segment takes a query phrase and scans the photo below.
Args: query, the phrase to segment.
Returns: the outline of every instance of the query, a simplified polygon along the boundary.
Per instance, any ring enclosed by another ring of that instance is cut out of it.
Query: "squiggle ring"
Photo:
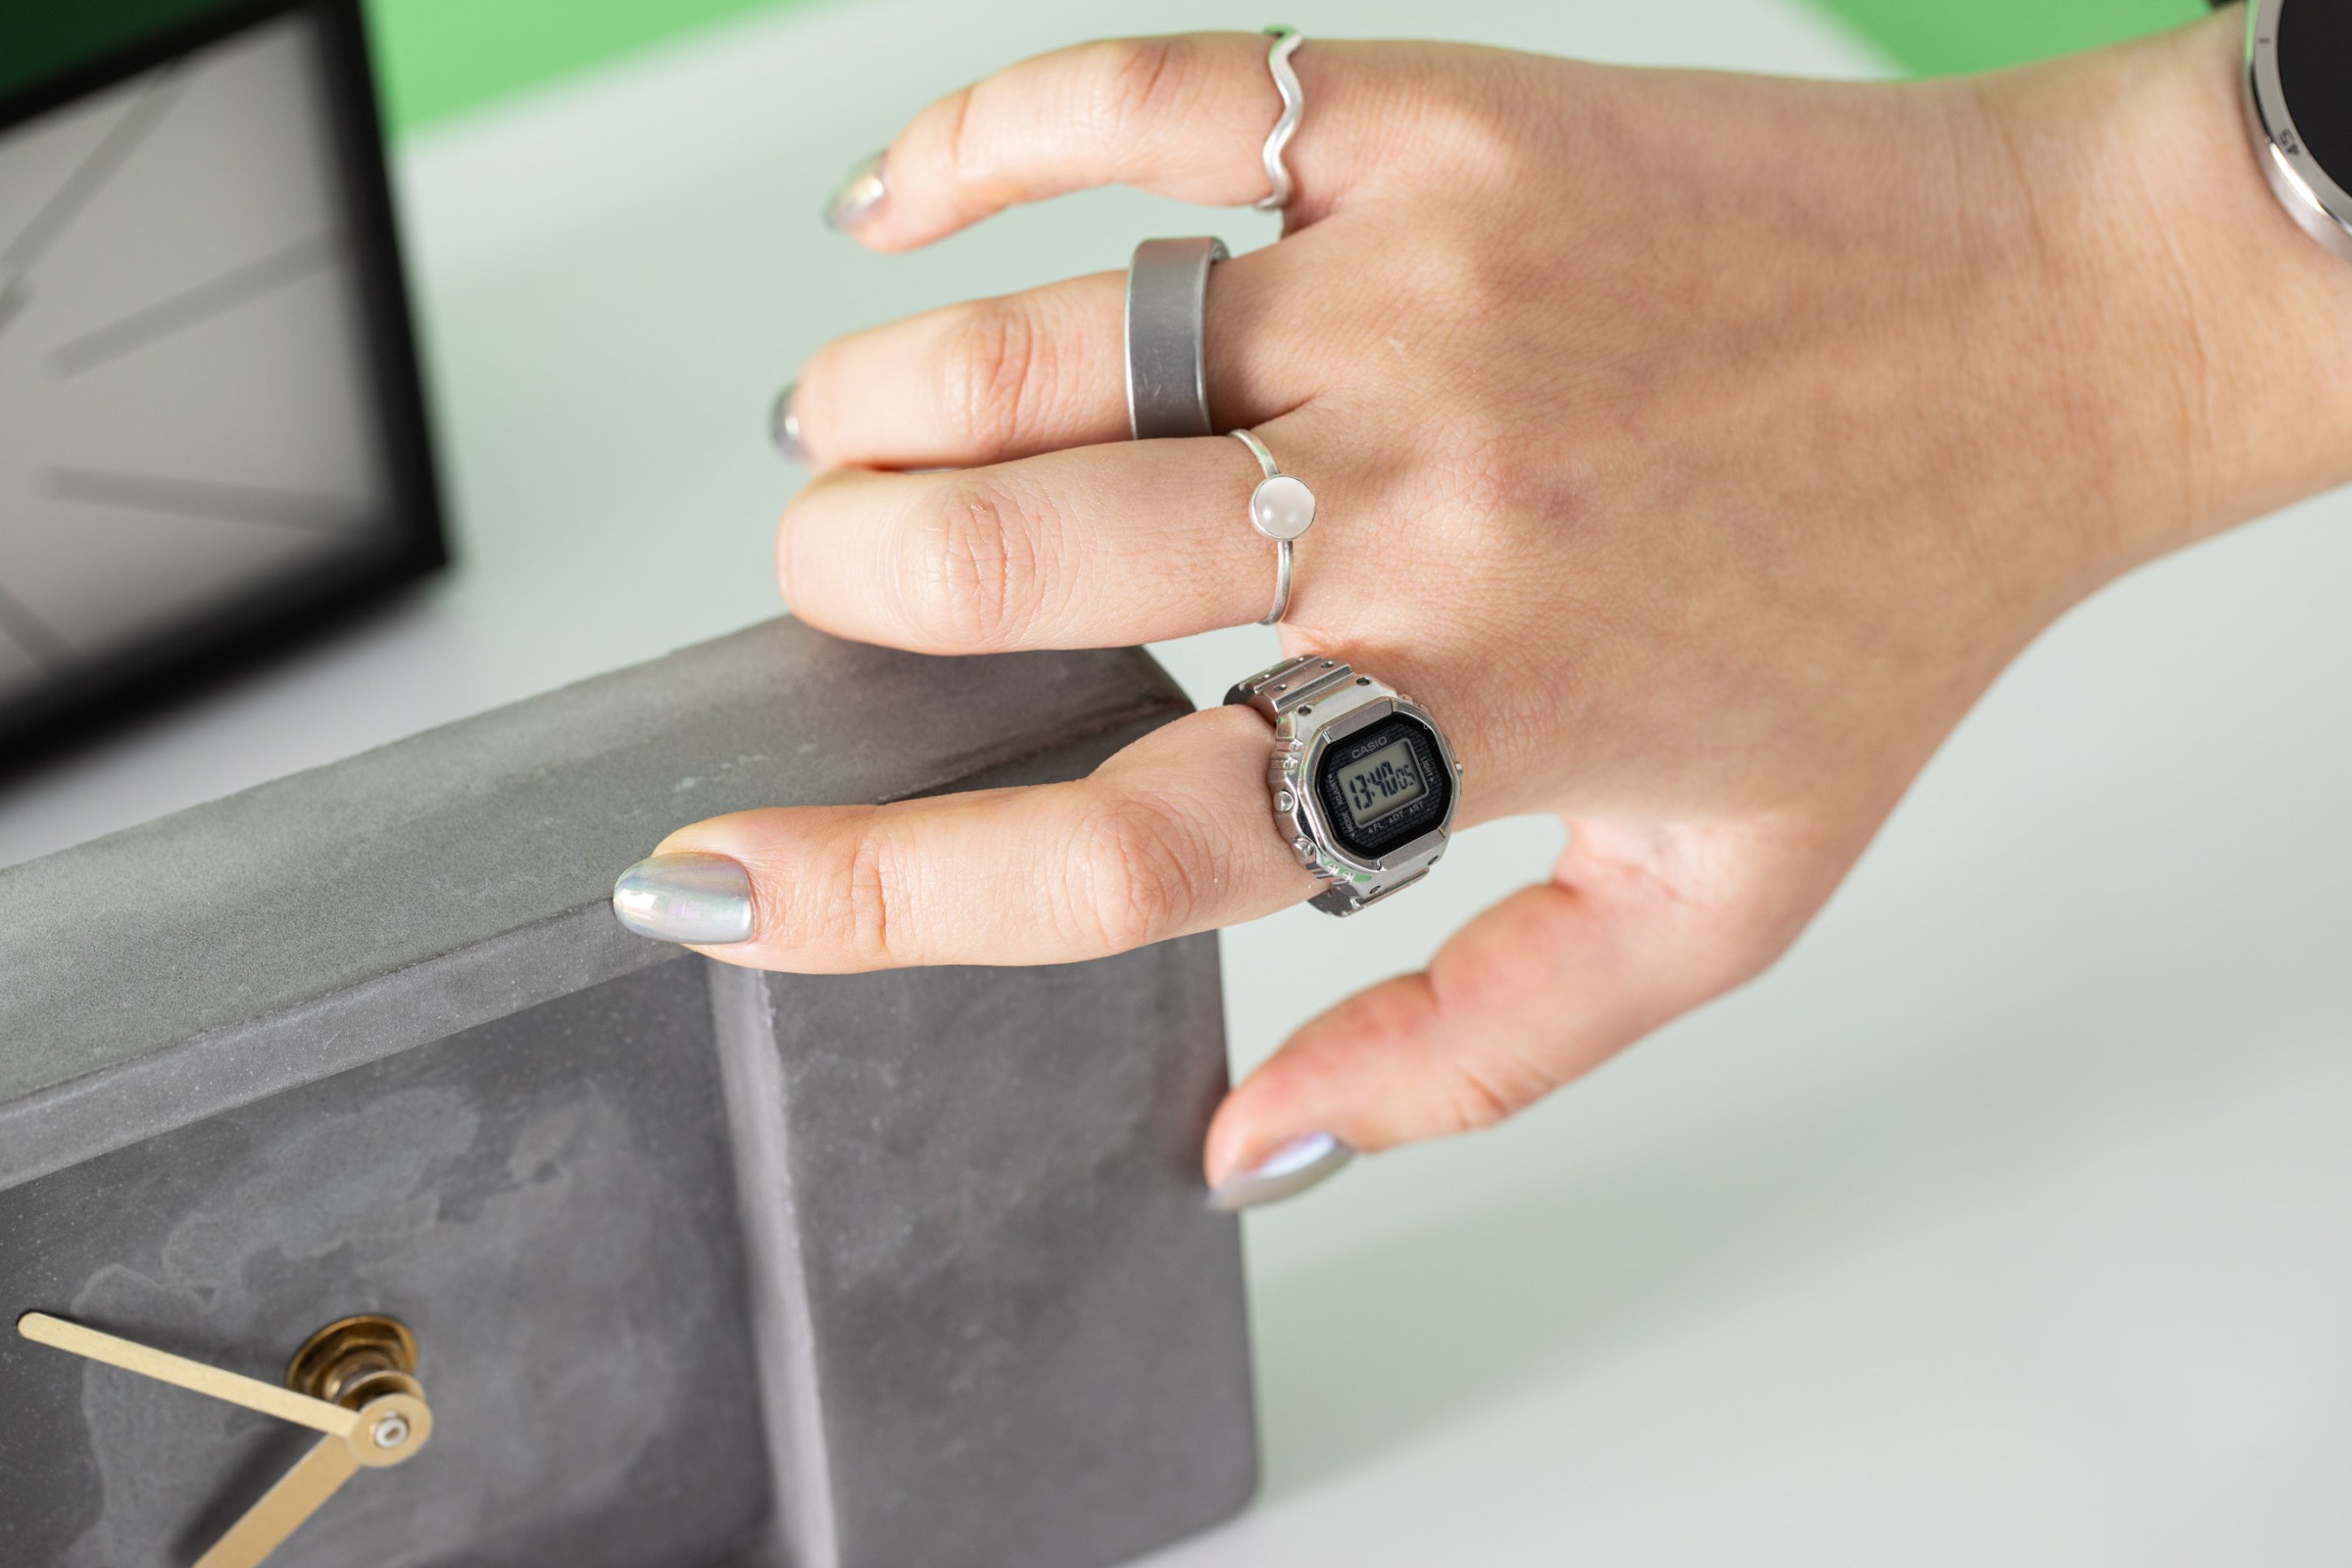
[[[1303,111],[1303,92],[1289,58],[1304,39],[1298,29],[1277,24],[1263,30],[1274,39],[1268,50],[1268,67],[1282,101],[1282,111],[1262,150],[1262,161],[1271,187],[1270,194],[1252,204],[1259,211],[1280,211],[1288,205],[1294,193],[1294,183],[1283,155],[1298,127]]]

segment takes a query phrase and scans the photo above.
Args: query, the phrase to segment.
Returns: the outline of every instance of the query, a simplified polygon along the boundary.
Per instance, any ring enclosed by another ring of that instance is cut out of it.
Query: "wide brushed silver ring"
[[[1270,452],[1255,434],[1243,428],[1228,432],[1248,447],[1262,468],[1263,476],[1249,501],[1251,525],[1277,545],[1277,578],[1272,607],[1256,624],[1271,625],[1279,623],[1287,612],[1294,580],[1294,542],[1310,528],[1315,518],[1316,501],[1310,489],[1298,477],[1283,473]]]
[[[1211,264],[1229,254],[1221,240],[1209,236],[1149,239],[1136,246],[1128,271],[1124,318],[1124,351],[1127,403],[1131,435],[1135,440],[1212,435],[1204,378],[1204,291]]]

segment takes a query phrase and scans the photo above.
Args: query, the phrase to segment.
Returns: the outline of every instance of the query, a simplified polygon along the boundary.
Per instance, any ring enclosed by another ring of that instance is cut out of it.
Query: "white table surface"
[[[1494,1135],[1365,1161],[1330,1189],[1249,1221],[1267,1466],[1264,1497],[1246,1518],[1152,1559],[1157,1568],[1311,1564],[2339,1564],[2352,1559],[2352,498],[2333,497],[2145,572],[2072,615],[2019,663],[1944,751],[1823,919],[1779,969]],[[812,220],[831,178],[927,98],[999,61],[1097,32],[1256,23],[1174,3],[865,1],[806,9],[709,34],[436,133],[407,149],[400,172],[463,567],[419,600],[347,637],[0,795],[2,864],[771,614],[769,522],[799,475],[763,446],[765,404],[803,356],[835,332],[955,298],[1120,264],[1136,236],[1212,229],[1243,245],[1271,239],[1272,220],[1106,192],[1013,216],[914,258],[868,258]],[[1655,8],[1579,0],[1462,0],[1436,13],[1396,0],[1313,0],[1286,14],[1313,33],[1427,32],[1625,60],[1867,74],[1874,62],[1793,0],[1693,0]],[[1236,1060],[1245,1067],[1350,985],[1416,962],[1467,912],[1544,871],[1556,827],[1513,822],[1470,835],[1426,891],[1345,926],[1297,910],[1226,944]],[[1158,650],[1201,701],[1272,646],[1251,628]],[[1321,981],[1282,986],[1265,954],[1313,955]]]

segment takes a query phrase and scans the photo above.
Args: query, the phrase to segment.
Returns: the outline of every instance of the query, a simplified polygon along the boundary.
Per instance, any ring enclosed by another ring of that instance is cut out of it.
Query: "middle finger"
[[[1124,272],[1101,272],[1003,297],[958,304],[846,336],[818,351],[788,395],[799,443],[811,466],[940,467],[1000,463],[1052,450],[1121,440],[1127,433],[1124,353]],[[1208,277],[1203,359],[1216,427],[1259,424],[1300,404],[1312,391],[1274,295],[1279,265],[1273,247],[1213,265]]]

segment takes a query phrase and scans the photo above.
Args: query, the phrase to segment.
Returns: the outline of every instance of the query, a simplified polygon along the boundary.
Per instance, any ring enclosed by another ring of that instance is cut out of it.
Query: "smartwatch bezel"
[[[2352,194],[2313,156],[2288,108],[2279,67],[2278,40],[2284,0],[2252,0],[2248,7],[2242,100],[2248,126],[2256,141],[2258,160],[2270,184],[2298,225],[2337,255],[2352,262]]]

